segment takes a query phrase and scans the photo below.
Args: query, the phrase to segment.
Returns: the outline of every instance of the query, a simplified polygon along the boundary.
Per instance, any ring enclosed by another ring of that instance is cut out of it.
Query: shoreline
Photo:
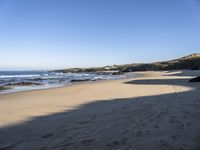
[[[118,80],[128,79],[135,78],[139,76],[142,76],[142,74],[135,72],[131,72],[123,74],[127,76],[125,77],[113,79],[109,79],[105,80],[106,79],[98,80],[83,81],[77,82],[70,82],[66,84],[60,84],[59,86],[59,84],[47,87],[45,87],[41,88],[43,87],[37,88],[38,87],[41,85],[38,86],[34,89],[35,88],[31,89],[22,90],[16,91],[8,91],[13,89],[11,88],[7,90],[4,90],[0,91],[0,95],[14,94],[15,93],[24,92],[35,91],[42,90],[55,89],[65,87],[81,84],[88,84],[92,83],[105,82],[109,81]],[[28,89],[31,86],[27,86]],[[128,76],[130,74],[133,76]]]
[[[27,99],[28,99],[28,103],[32,103],[32,101],[38,101],[38,103],[40,103],[40,99],[45,99],[44,104],[48,104],[49,102],[53,102],[53,107],[58,104],[53,100],[60,98],[59,103],[63,104],[64,103],[60,101],[64,101],[66,106],[67,105],[72,102],[70,102],[66,101],[65,100],[64,96],[69,98],[73,97],[74,93],[77,100],[78,99],[77,103],[72,103],[73,105],[72,107],[80,103],[82,104],[89,101],[93,100],[98,99],[116,98],[120,97],[121,98],[128,98],[134,96],[136,96],[135,93],[130,93],[130,89],[128,88],[129,86],[123,84],[127,82],[134,80],[150,78],[155,78],[160,77],[161,74],[167,74],[168,71],[155,71],[157,72],[151,71],[147,71],[143,72],[138,72],[136,73],[140,75],[138,77],[126,78],[125,79],[107,80],[102,81],[102,80],[97,81],[93,82],[81,82],[75,83],[69,86],[68,85],[54,88],[44,89],[39,89],[27,91],[23,91],[12,93],[4,94],[0,94],[0,102],[3,101],[7,102],[16,100],[20,102],[21,106],[19,105],[17,106],[24,107],[24,103],[27,103]],[[99,90],[103,90],[105,95],[105,97],[101,94],[97,96],[91,91],[95,90],[90,87],[96,87],[95,89]],[[125,90],[123,88],[120,92],[118,88],[116,90],[120,93],[115,93],[115,89],[114,84],[115,85],[125,87],[127,91],[123,91]],[[145,88],[143,90],[147,93],[142,94],[142,93],[138,95],[148,95],[150,94],[160,92],[158,91],[145,91]],[[87,95],[86,97],[83,97],[82,94],[80,95],[75,92],[79,92],[79,90],[84,91],[86,91]],[[40,111],[35,114],[49,114],[39,108]],[[113,88],[114,90],[109,93],[106,90],[105,92],[106,88]],[[59,110],[58,108],[58,111],[63,111],[63,109]],[[162,76],[162,78],[167,78],[164,76]],[[2,111],[4,108],[2,104],[2,106]],[[91,96],[95,98],[91,99]],[[54,108],[53,108],[52,112],[54,112]],[[8,107],[9,111],[11,108]],[[169,73],[170,76],[172,74],[171,73]],[[166,91],[168,94],[168,89]],[[120,94],[121,92],[125,94]],[[174,75],[174,71],[172,73]],[[47,110],[50,108],[46,108]],[[169,78],[173,78],[173,75],[172,77]],[[34,98],[36,97],[37,99]],[[1,128],[1,123],[0,126]]]
[[[74,149],[78,150],[93,149],[98,150],[107,149],[111,150],[120,149],[137,149],[144,150],[148,149],[152,150],[157,149],[184,149],[191,150],[199,148],[199,142],[198,138],[200,135],[200,112],[199,107],[200,87],[200,83],[190,83],[187,81],[200,72],[186,71],[164,71],[156,72],[152,71],[150,72],[137,72],[144,75],[135,78],[115,80],[101,81],[89,83],[79,83],[74,85],[57,88],[33,91],[28,91],[15,93],[4,95],[0,95],[0,148],[7,149],[11,147],[16,150],[24,150],[28,149],[32,150],[45,148],[49,150],[60,149]]]

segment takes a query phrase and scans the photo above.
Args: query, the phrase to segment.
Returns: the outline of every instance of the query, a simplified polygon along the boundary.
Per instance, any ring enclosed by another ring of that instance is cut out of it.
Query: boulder
[[[197,77],[190,80],[188,81],[191,82],[200,82],[200,76]]]

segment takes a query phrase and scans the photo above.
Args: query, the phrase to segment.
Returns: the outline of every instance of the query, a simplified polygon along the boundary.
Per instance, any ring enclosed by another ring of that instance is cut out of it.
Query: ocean
[[[3,87],[9,87],[8,89],[0,91],[0,94],[11,93],[21,91],[33,90],[38,89],[45,89],[49,88],[58,87],[66,85],[70,85],[75,82],[88,81],[106,80],[110,80],[124,78],[131,75],[119,75],[90,73],[66,73],[47,71],[0,71],[0,86]]]

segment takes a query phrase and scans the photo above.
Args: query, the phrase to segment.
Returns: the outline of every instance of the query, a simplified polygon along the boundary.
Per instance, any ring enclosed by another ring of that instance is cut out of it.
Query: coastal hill
[[[85,72],[94,72],[113,71],[118,71],[119,73],[137,71],[151,71],[166,70],[185,69],[195,70],[199,70],[200,68],[200,53],[193,53],[193,54],[177,59],[166,61],[161,62],[145,63],[136,63],[121,65],[117,65],[101,67],[83,68],[72,68],[68,69],[56,70],[58,72],[66,72],[64,73],[70,72],[74,73]]]

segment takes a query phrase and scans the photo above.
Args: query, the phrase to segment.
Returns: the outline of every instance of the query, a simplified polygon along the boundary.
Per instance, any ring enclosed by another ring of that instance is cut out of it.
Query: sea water
[[[89,81],[104,80],[109,80],[116,79],[125,78],[128,76],[126,75],[115,75],[109,74],[89,73],[67,73],[48,71],[0,71],[0,86],[10,86],[13,88],[6,90],[0,91],[0,94],[5,93],[11,93],[21,91],[31,90],[38,89],[43,89],[68,85],[72,84],[71,80],[85,80]],[[21,85],[25,83],[29,83],[29,85]]]

